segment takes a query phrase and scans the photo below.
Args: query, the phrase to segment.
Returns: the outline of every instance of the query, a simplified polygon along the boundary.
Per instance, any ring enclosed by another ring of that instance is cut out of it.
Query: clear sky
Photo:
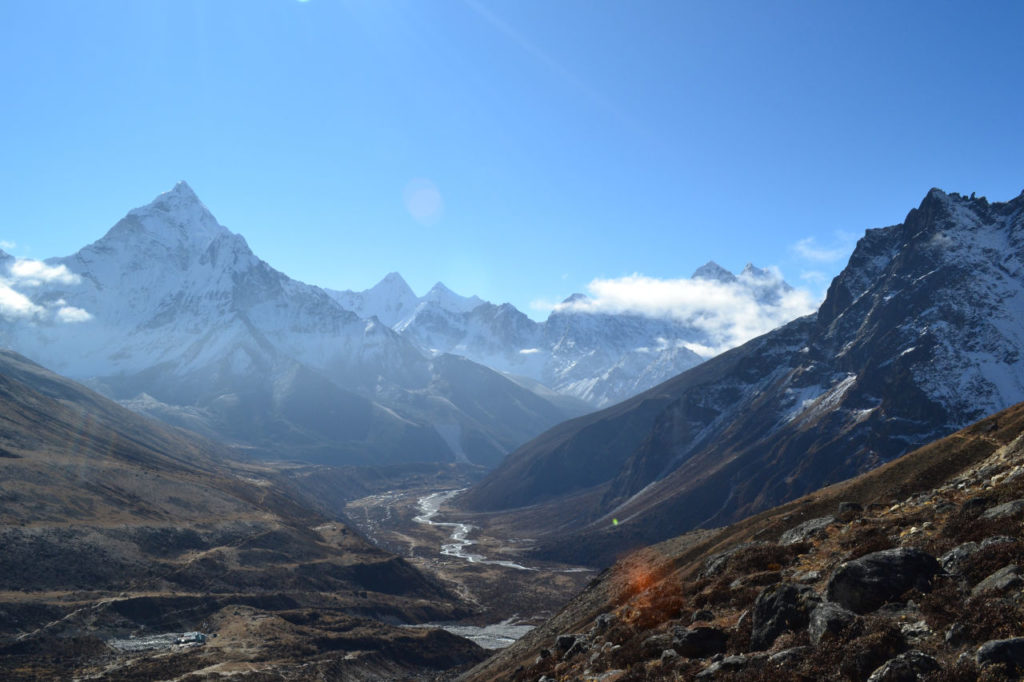
[[[126,212],[185,179],[224,225],[244,235],[257,255],[296,279],[333,288],[366,289],[390,271],[399,271],[420,295],[439,279],[459,293],[512,303],[537,318],[546,314],[537,301],[556,301],[594,282],[637,274],[660,279],[686,277],[709,258],[736,272],[747,262],[778,267],[789,282],[820,294],[866,228],[898,223],[933,186],[1003,201],[1024,190],[1024,2],[576,0],[108,0],[96,1],[4,0],[0,8],[0,239],[13,254],[31,259],[65,255],[98,238]]]

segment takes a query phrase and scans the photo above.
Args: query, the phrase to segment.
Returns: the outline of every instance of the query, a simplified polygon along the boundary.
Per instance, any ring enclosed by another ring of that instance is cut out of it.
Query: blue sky
[[[66,2],[10,0],[0,4],[0,206],[0,238],[16,256],[36,258],[65,255],[100,237],[122,215],[185,178],[223,224],[246,237],[256,254],[296,279],[333,288],[363,289],[397,269],[421,295],[438,279],[460,293],[511,303],[536,317],[545,315],[537,301],[556,301],[600,279],[686,277],[709,258],[736,272],[747,262],[780,268],[786,279],[819,295],[865,229],[900,222],[932,186],[1006,201],[1024,189],[1023,3],[727,1],[485,0],[210,0]]]

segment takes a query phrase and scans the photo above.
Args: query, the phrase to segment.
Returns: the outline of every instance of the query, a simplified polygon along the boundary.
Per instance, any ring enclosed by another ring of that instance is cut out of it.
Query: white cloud
[[[688,342],[686,346],[706,357],[739,345],[798,317],[811,313],[818,307],[819,302],[809,291],[778,286],[770,289],[774,294],[765,296],[766,285],[773,281],[781,285],[782,281],[777,269],[769,269],[767,278],[746,277],[730,283],[701,279],[658,279],[637,274],[613,279],[594,279],[588,286],[590,298],[550,306],[556,310],[596,313],[634,313],[657,318],[669,318],[691,326],[700,338]],[[534,302],[535,307],[543,306],[543,302]]]
[[[62,306],[57,313],[57,319],[62,322],[71,323],[84,322],[92,319],[92,315],[83,309],[71,306]]]
[[[6,283],[0,281],[0,316],[7,317],[30,317],[36,314],[43,312],[43,308],[33,303],[29,298],[13,289]]]
[[[15,261],[10,267],[10,272],[16,283],[25,286],[38,286],[45,283],[76,284],[80,282],[80,277],[71,271],[64,265],[50,266],[43,262],[36,260],[24,259]]]
[[[0,249],[9,250],[16,248],[16,243],[11,241],[5,240],[0,240]]]
[[[68,305],[63,298],[47,301],[42,305],[35,303],[25,294],[17,290],[26,287],[38,287],[45,284],[57,284],[74,285],[81,282],[81,278],[69,270],[65,265],[51,266],[41,261],[28,259],[19,259],[9,266],[9,277],[0,277],[0,317],[13,318],[35,318],[41,321],[53,321],[65,323],[83,322],[92,318],[91,314],[80,308]]]

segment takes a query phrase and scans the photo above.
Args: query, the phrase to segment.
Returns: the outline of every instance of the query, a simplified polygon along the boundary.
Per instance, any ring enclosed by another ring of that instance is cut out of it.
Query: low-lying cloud
[[[689,327],[693,338],[683,339],[685,346],[705,357],[710,357],[736,346],[801,316],[814,312],[820,303],[809,291],[790,287],[784,283],[778,271],[761,271],[761,275],[742,274],[733,281],[702,279],[659,279],[638,274],[617,278],[596,278],[588,284],[589,298],[581,298],[549,307],[554,310],[593,313],[632,313],[649,317],[670,319]]]
[[[80,276],[71,272],[65,265],[51,266],[42,261],[26,259],[22,259],[14,262],[10,267],[11,276],[17,283],[23,286],[38,286],[51,283],[72,285],[81,282]]]
[[[84,322],[91,319],[92,315],[82,308],[69,305],[62,299],[40,304],[18,289],[36,289],[45,285],[78,285],[82,279],[63,265],[52,266],[40,261],[28,259],[19,259],[9,265],[7,277],[0,277],[0,317],[15,319],[34,318],[38,320],[72,323]]]

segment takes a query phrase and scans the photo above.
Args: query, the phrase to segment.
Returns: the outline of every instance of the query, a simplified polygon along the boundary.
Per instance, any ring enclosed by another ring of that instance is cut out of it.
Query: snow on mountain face
[[[543,324],[535,322],[509,304],[499,306],[456,295],[439,283],[415,304],[412,314],[391,325],[394,329],[429,353],[451,353],[463,356],[503,372],[539,382],[553,390],[599,407],[612,404],[653,386],[703,361],[720,342],[691,322],[625,311],[605,312],[592,308],[592,302],[585,294],[574,294],[561,303]],[[778,306],[782,297],[793,289],[774,273],[748,265],[738,277],[712,261],[698,269],[693,278],[713,281],[744,291],[759,306]],[[335,299],[362,315],[375,313],[382,321],[398,318],[410,309],[411,291],[402,298],[376,295],[398,276],[393,274],[366,292],[338,292]]]
[[[601,503],[586,511],[594,526],[575,530],[579,547],[596,542],[610,517],[629,520],[630,530],[650,543],[693,528],[718,526],[863,472],[1024,399],[1024,364],[1020,358],[1024,325],[1024,196],[1000,204],[932,190],[902,224],[866,232],[844,270],[833,282],[817,314],[806,316],[712,359],[652,391],[559,428],[558,438],[545,435],[525,445],[465,498],[474,509],[510,508],[601,484],[605,491]],[[553,485],[553,471],[596,470],[595,461],[602,464],[601,472],[579,483],[564,475]],[[555,557],[559,539],[550,542]]]
[[[357,339],[365,335],[365,325],[356,315],[341,308],[319,289],[289,279],[253,255],[243,238],[221,226],[184,182],[148,205],[128,213],[104,237],[69,257],[47,260],[50,266],[63,266],[80,277],[80,284],[41,287],[40,299],[61,299],[92,314],[93,319],[69,329],[56,325],[46,328],[18,327],[10,343],[29,348],[37,361],[77,378],[141,371],[163,363],[174,363],[174,372],[183,375],[202,367],[216,357],[234,356],[239,373],[259,358],[271,364],[279,353],[316,366],[338,362],[337,344],[328,335]],[[406,345],[395,336],[393,344]]]
[[[343,307],[364,318],[375,317],[391,328],[411,315],[420,301],[398,272],[391,272],[372,288],[361,292],[327,290],[327,293]]]
[[[69,257],[48,260],[43,267],[67,277],[51,277],[32,289],[37,308],[86,311],[91,318],[70,326],[52,318],[4,319],[0,324],[0,341],[69,376],[87,380],[114,397],[127,400],[148,394],[133,403],[157,414],[207,420],[208,430],[273,452],[346,461],[435,461],[454,454],[491,465],[511,448],[575,412],[556,406],[483,367],[457,371],[432,359],[378,318],[362,319],[319,288],[290,279],[255,256],[242,238],[221,226],[186,184],[181,183],[146,206],[131,211],[99,240]],[[419,305],[396,274],[378,287],[377,300]],[[460,383],[465,377],[488,376],[489,394],[482,396]],[[449,303],[458,299],[438,289],[434,296]],[[444,443],[454,438],[454,450]]]

